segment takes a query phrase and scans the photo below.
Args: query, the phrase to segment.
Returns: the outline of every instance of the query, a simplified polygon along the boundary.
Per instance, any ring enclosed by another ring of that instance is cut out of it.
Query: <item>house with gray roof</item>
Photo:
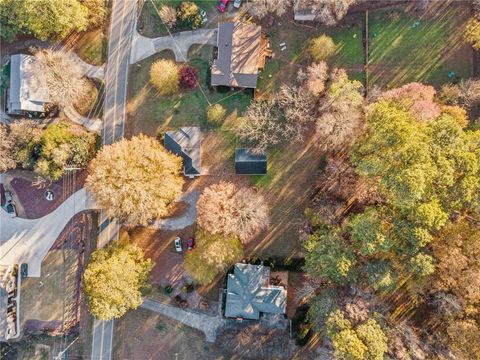
[[[245,148],[240,148],[235,150],[235,173],[239,175],[265,175],[267,172],[267,158],[265,154],[257,153],[253,149]]]
[[[238,88],[256,88],[259,70],[265,66],[266,57],[271,55],[271,53],[266,36],[262,35],[261,27],[254,24],[248,24],[237,22],[224,22],[218,24],[217,37],[218,57],[214,60],[211,70],[211,86],[228,86]]]
[[[27,113],[41,113],[45,112],[45,103],[49,102],[49,97],[45,78],[43,74],[39,69],[38,62],[34,56],[22,54],[11,55],[10,64],[10,85],[7,92],[6,113],[13,115],[23,115]]]
[[[236,263],[233,274],[228,274],[225,304],[225,317],[259,320],[262,314],[267,314],[282,315],[286,313],[287,299],[287,290],[282,286],[275,286],[270,284],[270,268],[266,266],[241,263]]]
[[[164,147],[171,152],[183,158],[185,176],[193,177],[201,175],[201,131],[199,127],[182,127],[177,130],[164,132]]]

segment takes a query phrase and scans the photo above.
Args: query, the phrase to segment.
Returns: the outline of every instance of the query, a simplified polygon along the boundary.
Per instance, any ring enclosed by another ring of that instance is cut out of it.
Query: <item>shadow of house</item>
[[[218,23],[217,39],[218,55],[214,61],[211,68],[211,86],[228,86],[238,88],[256,88],[259,70],[265,66],[265,58],[271,54],[266,36],[263,35],[260,26],[253,24],[247,24],[235,22]]]
[[[6,107],[6,112],[11,115],[27,115],[31,114],[36,115],[45,113],[45,105],[48,101],[49,97],[45,78],[42,72],[38,62],[34,56],[22,54],[16,54],[11,56],[10,63],[10,85],[6,95],[7,96]]]
[[[177,130],[165,132],[164,141],[164,147],[171,152],[183,158],[184,168],[183,167],[184,175],[192,178],[201,175],[201,131],[199,127],[182,127]]]
[[[237,263],[234,268],[233,274],[228,274],[225,304],[225,317],[230,318],[237,318],[259,320],[261,316],[266,314],[283,316],[286,312],[287,300],[287,290],[282,286],[275,286],[270,284],[270,268],[262,265],[257,265]]]

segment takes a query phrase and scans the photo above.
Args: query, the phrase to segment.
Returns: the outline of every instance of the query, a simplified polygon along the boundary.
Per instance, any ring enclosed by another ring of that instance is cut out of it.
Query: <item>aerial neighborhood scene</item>
[[[0,0],[0,359],[183,360],[277,360],[480,360],[480,0]]]

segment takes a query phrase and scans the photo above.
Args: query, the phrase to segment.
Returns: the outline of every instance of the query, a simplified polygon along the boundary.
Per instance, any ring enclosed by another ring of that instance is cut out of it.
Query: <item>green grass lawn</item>
[[[153,0],[154,6],[150,0],[146,0],[142,8],[138,22],[137,28],[142,35],[149,37],[154,37],[167,36],[168,34],[167,28],[162,23],[157,13],[156,8],[160,9],[164,4],[175,8],[181,4],[184,0]],[[207,17],[209,20],[214,13],[215,15],[215,6],[218,2],[211,0],[190,0],[197,4],[199,7],[207,12]],[[172,32],[184,31],[185,30],[191,30],[188,28],[179,28],[172,29]]]
[[[218,90],[208,87],[210,81],[209,72],[210,63],[213,58],[213,46],[206,45],[204,46],[193,46],[189,53],[189,64],[195,67],[198,71],[200,87],[186,91],[174,96],[160,96],[149,83],[149,72],[151,64],[156,60],[160,58],[174,59],[173,53],[169,51],[164,51],[143,61],[132,67],[129,85],[129,92],[130,100],[127,109],[129,116],[129,122],[127,126],[127,133],[131,135],[142,133],[155,135],[167,129],[172,129],[184,126],[199,125],[203,128],[209,127],[219,127],[223,124],[215,125],[207,123],[206,112],[208,101],[212,104],[219,103],[227,108],[227,121],[233,121],[242,114],[251,101],[253,96],[252,91],[246,90],[240,91]]]
[[[107,39],[103,35],[103,29],[100,28],[98,29],[82,33],[80,36],[78,41],[75,46],[75,51],[81,59],[93,65],[100,65],[105,62],[107,53]]]
[[[469,8],[459,3],[454,4],[433,6],[425,13],[406,12],[403,8],[371,11],[369,17],[369,86],[378,85],[382,87],[392,88],[413,81],[423,82],[437,85],[454,81],[471,76],[471,48],[465,44],[463,40],[464,24],[470,16]],[[455,76],[448,78],[449,72],[454,72]]]
[[[338,67],[347,69],[350,77],[363,81],[363,74],[364,54],[362,42],[362,33],[363,15],[353,15],[348,17],[337,26],[330,28],[320,27],[316,28],[289,21],[286,17],[281,19],[281,25],[278,25],[267,31],[274,53],[274,57],[267,60],[267,64],[259,77],[258,90],[266,94],[276,91],[283,83],[295,83],[296,75],[300,67],[310,64],[311,60],[308,51],[309,40],[324,33],[331,36],[337,46],[337,52],[327,61],[331,67]],[[282,52],[280,45],[284,41],[288,49]]]

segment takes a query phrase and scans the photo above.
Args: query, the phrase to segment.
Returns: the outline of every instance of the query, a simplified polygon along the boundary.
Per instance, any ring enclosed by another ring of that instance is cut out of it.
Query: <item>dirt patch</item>
[[[23,211],[22,217],[30,219],[34,219],[42,217],[52,212],[59,206],[71,195],[76,191],[80,190],[84,185],[87,174],[87,170],[81,170],[74,175],[68,175],[59,180],[52,182],[41,182],[20,177],[13,178],[10,182],[9,186],[15,194],[15,198],[20,204]],[[52,190],[55,196],[53,201],[48,201],[45,197],[45,190]]]
[[[55,334],[64,334],[79,324],[81,314],[80,310],[83,298],[80,288],[81,278],[86,262],[86,258],[93,248],[91,240],[93,222],[91,217],[86,213],[80,213],[73,217],[54,244],[42,263],[42,274],[40,278],[34,278],[30,277],[23,280],[21,294],[20,326],[24,328],[26,332],[46,331]]]
[[[222,355],[213,345],[206,342],[203,333],[185,326],[177,322],[143,309],[139,309],[134,311],[130,311],[120,319],[115,322],[115,332],[112,358],[117,359],[156,359],[160,360],[167,359],[190,360],[221,359]]]
[[[290,339],[288,329],[283,329],[269,328],[257,323],[253,323],[241,329],[230,329],[223,331],[215,343],[222,351],[226,356],[234,358],[238,356],[243,359],[292,359],[301,349],[296,346],[293,339]],[[308,354],[303,352],[301,359],[313,359],[313,354]]]

